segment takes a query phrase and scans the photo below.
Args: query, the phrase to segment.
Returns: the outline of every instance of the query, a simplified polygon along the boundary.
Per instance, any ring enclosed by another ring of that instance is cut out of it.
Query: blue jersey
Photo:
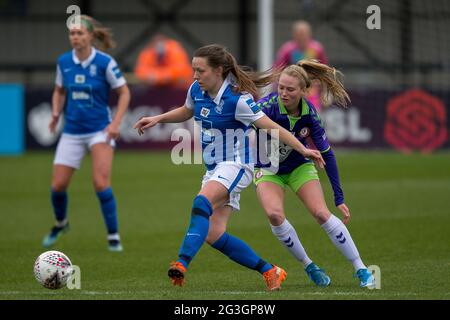
[[[109,106],[109,98],[110,88],[114,89],[124,85],[126,82],[119,69],[115,61],[111,56],[99,51],[92,47],[92,54],[84,61],[80,62],[76,56],[74,50],[67,52],[59,57],[57,65],[57,74],[55,82],[57,86],[62,87],[66,90],[65,113],[65,124],[62,132],[72,134],[85,134],[103,130],[111,121],[111,114]]]
[[[303,97],[299,105],[299,117],[290,116],[277,93],[272,93],[257,102],[257,104],[268,117],[293,134],[303,145],[308,146],[309,141],[312,141],[317,149],[321,152],[326,164],[325,168],[334,192],[335,202],[336,206],[345,202],[342,190],[340,186],[338,171],[335,157],[328,140],[320,118],[316,110],[312,104]],[[303,164],[311,161],[280,141],[279,144],[279,168],[277,174],[286,174],[291,172]],[[256,167],[266,167],[269,165],[258,162]]]
[[[201,127],[201,138],[203,159],[208,170],[213,170],[217,163],[225,161],[231,161],[239,163],[250,164],[254,162],[249,141],[249,134],[252,129],[250,125],[255,121],[264,116],[264,114],[256,104],[250,94],[234,92],[233,77],[231,73],[224,81],[216,97],[212,98],[204,90],[203,92],[196,80],[189,89],[185,105],[194,111],[194,119]]]

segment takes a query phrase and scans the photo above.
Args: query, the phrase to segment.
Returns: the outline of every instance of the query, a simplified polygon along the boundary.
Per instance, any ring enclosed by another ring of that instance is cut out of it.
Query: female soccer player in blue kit
[[[327,138],[319,116],[314,107],[305,97],[314,80],[320,81],[322,88],[322,101],[323,105],[329,105],[332,99],[338,105],[345,107],[349,98],[342,84],[337,77],[338,72],[334,68],[309,60],[301,60],[297,64],[286,67],[282,72],[279,79],[277,93],[272,93],[259,101],[258,104],[269,118],[291,132],[301,142],[307,146],[307,138],[311,138],[315,146],[322,154],[326,164],[325,169],[334,192],[334,203],[344,216],[344,223],[330,212],[326,205],[316,170],[312,162],[288,146],[280,144],[278,172],[270,172],[258,163],[254,177],[258,198],[269,219],[273,233],[280,241],[299,261],[303,263],[307,274],[316,285],[324,287],[330,285],[330,278],[316,265],[311,261],[302,245],[294,228],[285,217],[284,206],[284,186],[289,186],[328,235],[336,247],[353,265],[360,282],[360,287],[371,287],[375,285],[374,278],[362,261],[348,230],[345,225],[350,220],[350,212],[344,201],[344,197],[340,184],[336,160]]]
[[[209,45],[196,50],[192,63],[195,80],[189,89],[185,104],[175,110],[153,117],[144,117],[137,122],[134,127],[141,134],[146,129],[161,123],[183,122],[193,117],[200,123],[203,155],[207,170],[203,178],[201,190],[193,201],[190,224],[176,262],[171,263],[168,274],[173,284],[183,286],[184,277],[189,264],[205,241],[237,263],[261,273],[269,290],[278,290],[287,273],[281,268],[262,260],[245,242],[225,232],[232,210],[239,210],[239,193],[251,183],[253,172],[253,162],[247,135],[242,139],[236,138],[236,131],[248,132],[251,123],[260,128],[279,129],[280,139],[306,157],[311,157],[322,167],[323,160],[318,150],[308,150],[293,136],[268,118],[257,107],[253,99],[257,92],[257,87],[269,84],[273,78],[272,74],[257,74],[245,72],[237,65],[235,58],[220,45]]]
[[[92,156],[92,173],[94,188],[100,204],[108,234],[108,247],[110,251],[122,251],[118,229],[117,212],[115,198],[111,188],[110,179],[115,141],[119,136],[119,126],[130,100],[129,90],[116,62],[111,56],[95,48],[94,45],[106,49],[112,48],[113,44],[109,30],[100,26],[95,20],[88,16],[82,15],[78,26],[74,25],[69,30],[69,38],[72,50],[61,55],[58,60],[55,87],[52,98],[52,118],[49,125],[50,131],[54,133],[62,111],[65,106],[63,133],[58,143],[53,164],[53,173],[51,185],[51,201],[53,206],[56,223],[47,236],[43,239],[43,247],[49,247],[54,245],[60,235],[68,230],[67,208],[68,202],[67,189],[74,171],[79,168],[88,147]],[[111,112],[108,103],[111,88],[115,90],[118,95],[118,106],[116,115],[111,120]]]

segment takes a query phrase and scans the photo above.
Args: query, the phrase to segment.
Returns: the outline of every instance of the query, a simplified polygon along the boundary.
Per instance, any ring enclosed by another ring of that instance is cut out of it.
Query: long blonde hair
[[[258,88],[262,88],[273,83],[273,82],[279,74],[271,69],[263,72],[257,72],[249,71],[248,68],[238,65],[236,60],[232,54],[228,52],[224,46],[217,44],[212,44],[200,48],[195,51],[193,57],[199,57],[206,58],[209,66],[213,68],[223,67],[222,78],[225,79],[230,72],[235,76],[237,84],[236,91],[239,92],[248,92],[257,100],[259,95]]]
[[[321,82],[321,90],[320,97],[321,103],[325,106],[329,106],[334,102],[335,104],[345,108],[350,101],[350,98],[344,87],[340,78],[342,77],[342,73],[334,68],[330,67],[315,60],[301,60],[296,63],[298,64],[291,65],[282,70],[282,74],[286,74],[298,79],[300,83],[300,87],[303,89],[309,89],[312,85],[314,80]]]
[[[93,18],[89,16],[85,15],[80,15],[81,23],[85,26],[88,31],[93,34],[94,39],[93,46],[103,51],[114,48],[116,45],[112,35],[111,29],[105,27],[99,22]]]

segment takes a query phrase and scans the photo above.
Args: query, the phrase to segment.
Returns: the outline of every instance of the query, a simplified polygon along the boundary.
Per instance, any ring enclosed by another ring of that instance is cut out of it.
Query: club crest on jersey
[[[203,106],[200,112],[200,115],[203,117],[207,118],[210,112],[210,110],[204,107]]]
[[[310,131],[309,128],[305,127],[301,129],[298,134],[299,134],[300,137],[304,138],[308,136],[309,136]]]
[[[224,103],[223,99],[222,101],[221,99],[219,103],[215,108],[216,113],[221,114],[222,114]]]
[[[78,74],[76,75],[75,76],[75,83],[80,83],[78,84],[85,83],[85,76],[83,75]]]
[[[95,64],[91,64],[89,70],[90,76],[95,77],[97,74],[97,66]]]

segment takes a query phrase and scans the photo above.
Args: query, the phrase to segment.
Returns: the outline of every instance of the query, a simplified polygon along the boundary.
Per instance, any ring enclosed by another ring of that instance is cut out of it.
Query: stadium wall
[[[409,89],[404,91],[394,90],[353,90],[349,93],[352,100],[351,108],[345,109],[332,107],[323,111],[321,116],[331,143],[336,147],[367,149],[377,148],[382,149],[395,149],[405,152],[419,151],[424,152],[430,152],[439,149],[450,149],[450,143],[448,136],[450,117],[446,107],[450,102],[450,91],[432,91],[420,89]],[[129,110],[124,118],[121,128],[121,138],[118,143],[118,149],[144,149],[148,150],[167,149],[178,143],[178,140],[171,141],[173,131],[179,127],[193,131],[193,123],[189,122],[181,124],[161,124],[149,130],[142,136],[138,136],[132,126],[140,117],[160,114],[184,103],[185,90],[164,89],[150,89],[140,86],[130,86],[132,98]],[[50,134],[47,125],[51,116],[51,88],[33,87],[28,87],[25,92],[26,110],[26,149],[53,149],[58,137]],[[111,105],[115,105],[114,96]]]

